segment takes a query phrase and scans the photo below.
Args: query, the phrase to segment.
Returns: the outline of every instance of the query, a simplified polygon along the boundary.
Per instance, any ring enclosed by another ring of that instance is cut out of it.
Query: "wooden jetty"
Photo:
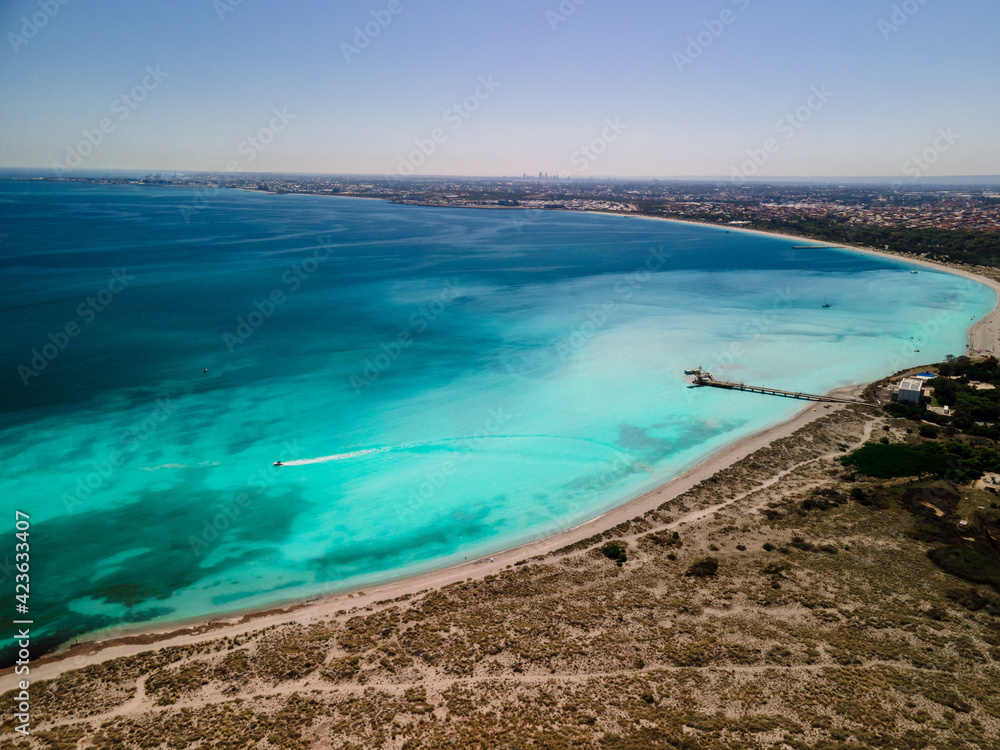
[[[699,367],[693,370],[686,370],[684,374],[695,375],[695,385],[712,387],[771,395],[822,402],[845,403],[863,403],[856,400],[820,395],[788,391],[771,388],[717,380],[708,372]]]

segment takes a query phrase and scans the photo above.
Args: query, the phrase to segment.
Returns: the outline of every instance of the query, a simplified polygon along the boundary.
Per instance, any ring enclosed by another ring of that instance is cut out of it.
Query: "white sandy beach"
[[[93,663],[166,646],[181,645],[252,631],[291,620],[307,623],[331,617],[339,611],[365,608],[376,602],[437,588],[472,577],[494,574],[521,560],[550,552],[586,538],[641,515],[677,497],[714,474],[776,440],[789,435],[814,419],[844,407],[840,404],[810,403],[785,422],[731,444],[667,483],[575,528],[507,550],[451,567],[369,587],[362,592],[343,593],[315,600],[183,625],[176,623],[156,628],[144,626],[101,633],[95,640],[34,662],[31,669],[31,681],[54,677],[63,672]],[[802,242],[875,255],[952,273],[989,286],[1000,296],[1000,283],[973,272],[866,248],[827,244],[805,238],[794,237]],[[996,351],[1000,335],[1000,304],[1000,300],[994,310],[970,327],[970,348],[979,352]],[[14,688],[19,678],[9,669],[0,674],[0,692]],[[847,397],[858,394],[863,386],[838,389],[836,395]],[[735,228],[731,231],[748,231],[787,238],[791,235]],[[696,522],[696,513],[681,519],[677,522]]]

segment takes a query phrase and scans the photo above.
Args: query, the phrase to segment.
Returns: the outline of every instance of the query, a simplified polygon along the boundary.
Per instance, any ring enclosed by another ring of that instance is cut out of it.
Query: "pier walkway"
[[[709,372],[698,369],[685,371],[685,374],[695,375],[695,385],[751,392],[793,398],[823,402],[844,403],[864,403],[860,401],[830,396],[788,391],[777,389],[716,380]]]

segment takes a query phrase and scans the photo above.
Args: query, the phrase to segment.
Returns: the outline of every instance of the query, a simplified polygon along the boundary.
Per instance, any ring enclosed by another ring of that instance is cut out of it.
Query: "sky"
[[[394,174],[704,177],[944,176],[1000,174],[1000,43],[1000,4],[993,0],[503,0],[0,0],[0,167],[39,167],[58,175],[76,169]]]

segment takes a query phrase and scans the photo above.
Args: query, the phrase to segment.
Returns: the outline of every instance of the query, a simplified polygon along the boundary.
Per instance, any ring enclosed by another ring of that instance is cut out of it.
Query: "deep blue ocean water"
[[[0,181],[0,273],[3,279],[0,414],[0,491],[11,527],[1,575],[12,585],[14,509],[31,514],[31,615],[47,646],[102,627],[215,614],[360,586],[482,555],[571,527],[668,480],[726,444],[790,417],[802,402],[687,386],[682,370],[701,365],[722,378],[817,393],[965,351],[966,328],[996,303],[989,288],[957,277],[845,251],[794,249],[801,241],[646,219],[548,212],[423,208],[369,200],[145,187]]]

